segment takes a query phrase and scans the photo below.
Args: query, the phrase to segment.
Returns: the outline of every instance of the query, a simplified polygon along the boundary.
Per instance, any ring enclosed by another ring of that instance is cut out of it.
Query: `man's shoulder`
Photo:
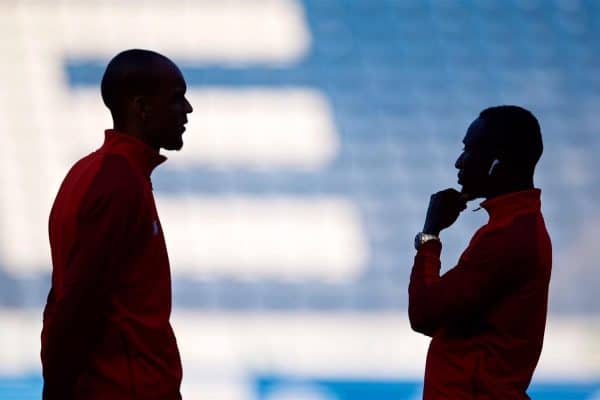
[[[143,190],[143,182],[137,174],[135,170],[127,159],[122,155],[100,151],[96,151],[82,158],[72,167],[65,180],[72,186],[77,186],[76,191],[83,191],[83,195],[86,203],[112,199],[127,199],[132,200],[139,197]]]
[[[139,181],[139,179],[135,172],[135,170],[128,159],[123,155],[116,153],[100,153],[98,156],[98,175],[105,175],[110,182],[119,183],[130,181]]]
[[[97,162],[96,171],[93,181],[92,187],[103,193],[113,193],[118,196],[143,190],[143,180],[136,171],[126,157],[118,154],[110,153],[99,154]]]
[[[503,259],[528,258],[538,254],[538,249],[541,244],[545,245],[550,243],[549,238],[542,215],[539,211],[516,214],[514,217],[503,220],[500,224],[489,224],[482,228],[480,233],[474,239],[470,247],[477,252],[481,251],[491,257]]]
[[[482,227],[480,237],[486,240],[496,240],[500,238],[511,241],[518,241],[521,237],[529,235],[536,232],[540,226],[544,226],[544,222],[543,217],[540,211],[529,211],[525,212],[521,212],[505,218],[498,222],[491,222]]]
[[[135,171],[128,160],[122,155],[100,151],[95,151],[80,159],[72,166],[64,180],[74,182],[88,181],[92,181],[97,185],[99,184],[111,187],[121,185],[126,182],[130,184],[139,180],[135,173]]]
[[[540,232],[546,232],[546,229],[543,217],[540,211],[529,211],[516,214],[511,218],[507,219],[504,223],[499,225],[491,230],[491,234],[502,239],[504,241],[520,247],[525,246],[533,239],[539,236]]]

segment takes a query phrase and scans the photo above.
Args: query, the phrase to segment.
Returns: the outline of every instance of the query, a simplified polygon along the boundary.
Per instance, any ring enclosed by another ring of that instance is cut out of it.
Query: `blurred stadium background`
[[[173,321],[184,363],[183,393],[186,399],[241,400],[305,400],[420,399],[427,339],[410,331],[406,314],[408,279],[414,253],[411,239],[420,230],[430,192],[456,184],[454,165],[466,127],[482,108],[498,104],[522,104],[539,117],[545,139],[545,152],[537,172],[537,185],[543,189],[543,208],[554,243],[554,265],[545,348],[529,392],[533,399],[600,399],[600,273],[598,269],[600,226],[600,135],[600,2],[592,0],[421,1],[375,0],[62,1],[0,1],[0,377],[0,400],[40,398],[39,331],[51,272],[46,219],[59,183],[73,162],[98,147],[111,120],[99,96],[99,81],[107,60],[123,48],[151,48],[170,56],[182,67],[194,108],[183,148],[154,173],[154,188],[172,262],[174,293]],[[467,212],[443,236],[445,269],[453,265],[476,227],[486,222],[485,211]]]

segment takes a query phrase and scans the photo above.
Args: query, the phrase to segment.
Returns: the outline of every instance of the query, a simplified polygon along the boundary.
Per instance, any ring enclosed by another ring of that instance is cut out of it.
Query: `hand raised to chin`
[[[468,200],[465,195],[454,189],[450,188],[431,195],[423,231],[422,232],[439,236],[440,231],[452,225],[456,220],[461,212],[466,209],[466,201]]]

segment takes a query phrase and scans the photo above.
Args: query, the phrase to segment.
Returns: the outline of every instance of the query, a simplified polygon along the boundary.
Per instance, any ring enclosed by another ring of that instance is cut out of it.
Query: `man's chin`
[[[474,199],[478,197],[478,192],[474,190],[467,185],[462,185],[462,187],[460,191],[464,198],[468,201]]]
[[[470,201],[476,199],[486,197],[480,192],[482,191],[474,190],[472,189],[463,185],[463,186],[460,192],[465,201]]]
[[[175,143],[171,143],[164,146],[162,148],[168,151],[178,151],[182,149],[183,145],[183,141],[181,140]]]

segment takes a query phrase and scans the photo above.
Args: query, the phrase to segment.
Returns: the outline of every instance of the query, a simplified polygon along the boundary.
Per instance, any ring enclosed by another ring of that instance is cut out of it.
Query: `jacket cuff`
[[[441,242],[437,240],[431,240],[422,244],[419,248],[417,252],[418,257],[419,256],[432,257],[439,258],[441,254],[442,246]]]

